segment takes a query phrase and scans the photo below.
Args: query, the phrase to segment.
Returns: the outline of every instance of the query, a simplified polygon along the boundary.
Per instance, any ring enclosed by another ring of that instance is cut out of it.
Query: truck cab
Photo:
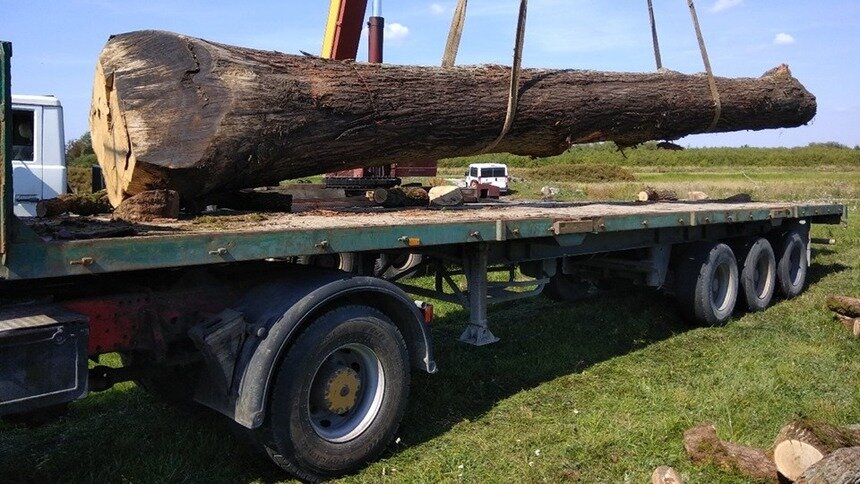
[[[36,202],[54,197],[67,192],[67,171],[65,161],[65,145],[63,123],[63,110],[59,100],[52,96],[12,95],[12,154],[14,215],[21,217],[32,217],[36,215]]]
[[[475,163],[470,165],[465,175],[466,185],[470,187],[475,188],[481,185],[491,185],[497,187],[502,194],[508,192],[508,168],[505,164],[493,163]]]

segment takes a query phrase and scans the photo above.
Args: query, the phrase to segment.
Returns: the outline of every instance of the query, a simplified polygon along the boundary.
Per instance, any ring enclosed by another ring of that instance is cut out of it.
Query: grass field
[[[792,301],[781,301],[763,313],[741,315],[723,328],[692,328],[682,323],[670,299],[651,291],[623,286],[577,304],[557,304],[542,298],[491,307],[491,326],[501,342],[477,349],[455,341],[469,316],[462,308],[438,302],[433,330],[439,375],[413,374],[412,401],[398,438],[384,458],[344,481],[351,482],[515,481],[646,482],[655,466],[672,464],[691,482],[746,482],[743,477],[708,466],[693,466],[685,457],[680,436],[687,427],[713,421],[724,439],[767,448],[781,425],[800,415],[842,424],[860,422],[860,343],[833,321],[823,302],[826,294],[860,295],[860,218],[852,214],[849,226],[815,226],[813,236],[836,238],[837,246],[815,247],[807,292]],[[224,420],[210,411],[176,409],[157,402],[133,384],[123,384],[73,404],[68,417],[35,430],[0,424],[0,482],[277,482],[281,477],[268,463],[257,461],[234,440]],[[848,164],[837,169],[784,169],[776,167],[630,168],[638,181],[563,185],[561,198],[630,198],[643,185],[703,190],[716,197],[743,191],[767,199],[843,199],[856,214],[860,187],[860,168]],[[535,198],[540,187],[555,181],[532,178],[524,167],[514,188],[522,198]]]

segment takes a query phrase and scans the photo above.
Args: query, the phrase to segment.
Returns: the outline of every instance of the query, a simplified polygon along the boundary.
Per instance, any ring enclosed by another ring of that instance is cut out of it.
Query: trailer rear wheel
[[[752,312],[764,310],[770,305],[776,284],[776,265],[774,253],[771,244],[765,238],[751,238],[736,246],[735,253],[740,265],[741,302],[746,310]]]
[[[303,479],[312,480],[338,476],[350,472],[375,459],[393,439],[406,407],[410,379],[408,354],[404,339],[392,321],[378,310],[362,306],[347,306],[330,311],[318,319],[298,337],[285,356],[277,372],[272,396],[268,424],[262,431],[271,438],[267,446],[271,459],[282,468]]]
[[[772,240],[775,251],[776,261],[776,270],[777,286],[781,295],[788,299],[795,297],[802,293],[804,289],[808,270],[808,231],[796,228],[786,232],[780,237]]]
[[[423,258],[422,254],[414,253],[405,253],[389,254],[383,253],[374,261],[374,276],[386,279],[391,279],[413,268],[422,262]]]
[[[711,242],[699,242],[689,246],[677,265],[676,294],[681,311],[689,320],[711,326],[724,325],[730,318],[737,300],[739,282],[737,262],[732,251],[726,244]]]
[[[303,265],[312,265],[314,266],[341,270],[347,272],[356,272],[356,253],[329,253],[331,254],[312,255],[300,256],[296,258],[296,263]]]

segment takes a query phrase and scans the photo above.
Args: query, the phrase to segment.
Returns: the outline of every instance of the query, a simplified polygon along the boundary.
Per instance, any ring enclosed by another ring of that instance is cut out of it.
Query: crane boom
[[[328,18],[322,48],[321,57],[336,60],[355,59],[357,56],[364,18],[367,7],[367,0],[331,0]]]

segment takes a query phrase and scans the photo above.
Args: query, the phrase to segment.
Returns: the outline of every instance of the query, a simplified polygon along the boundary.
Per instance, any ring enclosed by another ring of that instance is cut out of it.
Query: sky
[[[13,94],[55,94],[64,105],[67,140],[85,133],[92,81],[97,56],[111,34],[143,29],[168,30],[224,43],[291,53],[320,51],[329,4],[327,0],[294,1],[152,0],[0,0],[0,39],[13,42]],[[784,62],[818,99],[818,115],[810,125],[793,129],[689,136],[679,143],[688,146],[803,146],[811,142],[835,141],[854,147],[860,142],[860,0],[697,0],[696,4],[714,72],[725,77],[756,77]],[[523,61],[525,67],[564,68],[643,72],[655,70],[646,0],[530,0]],[[418,65],[439,65],[456,0],[383,0],[383,15],[387,21],[385,62]],[[519,0],[471,0],[457,62],[461,64],[511,63]],[[685,0],[653,0],[665,68],[695,74],[704,70]],[[366,41],[362,44],[358,60],[366,59]]]

